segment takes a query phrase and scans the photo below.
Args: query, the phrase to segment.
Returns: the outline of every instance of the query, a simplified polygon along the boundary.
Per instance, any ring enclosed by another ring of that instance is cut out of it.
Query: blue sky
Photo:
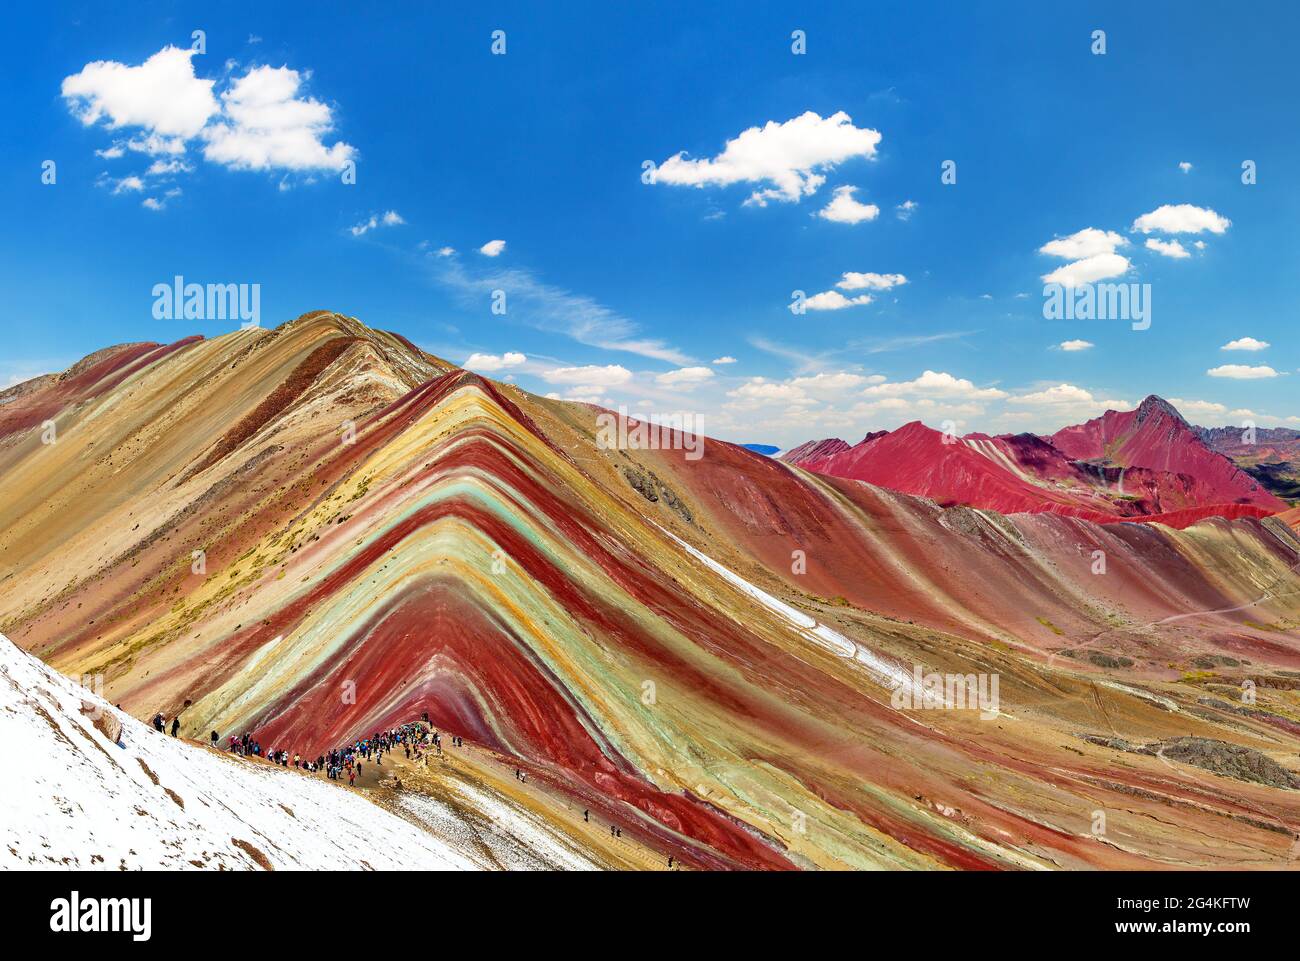
[[[154,319],[152,287],[179,274],[194,283],[259,283],[264,327],[324,307],[406,335],[430,351],[536,391],[655,413],[697,411],[704,432],[739,441],[788,445],[813,436],[859,436],[914,419],[987,431],[1051,430],[1154,393],[1177,400],[1193,422],[1300,426],[1295,338],[1300,127],[1293,120],[1300,71],[1291,48],[1300,20],[1293,5],[1054,4],[1004,2],[932,11],[910,4],[847,5],[812,13],[795,4],[486,4],[458,13],[428,5],[401,16],[367,4],[137,4],[127,17],[92,2],[16,9],[0,45],[6,67],[0,198],[10,216],[0,266],[7,311],[0,336],[0,386],[65,365],[106,344],[228,332],[230,321]],[[1045,320],[1041,279],[1066,266],[1083,278],[1151,285],[1151,328],[1137,332],[1124,320]],[[794,290],[818,306],[849,305],[791,313]],[[1255,161],[1257,183],[1242,184],[1242,161]],[[492,31],[505,30],[505,55],[492,54]],[[205,31],[205,53],[190,54],[193,30]],[[956,162],[956,184],[941,183],[943,161]],[[792,31],[805,31],[806,54],[792,53]],[[505,291],[506,314],[492,313],[492,291]],[[56,183],[41,183],[45,160],[56,162]],[[656,163],[656,182],[642,182],[645,160]],[[1107,52],[1091,52],[1100,28]]]

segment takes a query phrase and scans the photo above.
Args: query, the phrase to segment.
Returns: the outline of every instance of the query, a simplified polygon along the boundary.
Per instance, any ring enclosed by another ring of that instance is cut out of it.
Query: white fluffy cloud
[[[360,236],[381,226],[393,226],[406,224],[405,220],[394,210],[390,210],[382,214],[372,214],[368,219],[349,228],[353,236]]]
[[[816,403],[802,388],[787,382],[774,382],[761,377],[756,377],[726,394],[736,402],[729,406],[742,410],[775,404],[802,406]]]
[[[1263,341],[1248,336],[1232,340],[1224,345],[1219,349],[1227,351],[1260,351],[1266,349],[1272,345],[1269,342]]]
[[[1207,374],[1213,377],[1233,379],[1265,379],[1279,376],[1278,372],[1268,365],[1252,366],[1233,364],[1217,366],[1208,370]]]
[[[215,81],[196,78],[192,64],[194,52],[168,45],[137,67],[113,61],[96,61],[85,65],[81,71],[65,78],[60,91],[73,112],[87,127],[104,119],[108,128],[138,127],[157,135],[186,139],[196,136],[220,109],[212,92]]]
[[[500,355],[480,353],[476,352],[469,356],[461,367],[480,372],[491,373],[520,366],[526,362],[526,356],[519,352],[506,352]]]
[[[909,199],[898,205],[895,208],[897,218],[904,221],[908,220],[919,206],[918,203]]]
[[[1118,247],[1127,245],[1127,240],[1118,233],[1089,227],[1068,236],[1051,240],[1039,249],[1040,253],[1073,261],[1042,276],[1044,284],[1058,284],[1070,288],[1121,275],[1129,269],[1130,263],[1126,257],[1115,252]]]
[[[303,76],[286,66],[275,68],[264,66],[251,69],[222,93],[223,111],[221,120],[203,130],[204,155],[207,159],[235,169],[253,170],[284,169],[293,171],[340,170],[356,155],[354,147],[340,140],[327,148],[321,138],[333,128],[332,111],[327,104],[312,98],[298,96]]]
[[[822,292],[808,297],[803,301],[803,305],[806,310],[822,311],[829,311],[864,305],[871,303],[873,298],[869,295],[862,295],[851,298],[847,298],[836,290]]]
[[[1114,252],[1118,247],[1125,246],[1128,242],[1123,236],[1113,231],[1108,231],[1089,227],[1068,236],[1050,241],[1038,249],[1041,253],[1069,260],[1080,260]]]
[[[1098,281],[1122,275],[1130,269],[1130,262],[1126,257],[1114,253],[1100,254],[1067,264],[1043,276],[1042,281],[1046,284],[1059,284],[1068,288],[1074,288]]]
[[[1179,169],[1185,174],[1190,172],[1193,168],[1193,164],[1187,161],[1183,161],[1178,164]]]
[[[497,239],[499,240],[492,240],[486,243],[479,248],[479,252],[485,256],[490,257],[496,257],[502,253],[506,246],[506,241]]]
[[[956,377],[948,373],[926,370],[912,381],[880,383],[866,388],[862,394],[871,397],[883,397],[922,396],[979,401],[1001,399],[1009,396],[998,388],[978,388],[969,380]]]
[[[324,102],[299,94],[305,78],[311,76],[286,67],[253,67],[240,76],[220,81],[198,78],[193,65],[194,51],[167,46],[136,67],[112,61],[95,61],[63,80],[61,91],[70,111],[89,127],[102,121],[107,129],[135,128],[135,133],[95,152],[105,159],[121,159],[129,151],[150,156],[181,157],[191,142],[202,143],[202,154],[208,161],[238,170],[281,170],[297,172],[340,170],[355,156],[355,148],[341,140],[327,147],[322,138],[333,128],[332,108]],[[193,166],[179,159],[155,162],[147,174],[157,176],[189,172]],[[214,93],[219,82],[226,86],[218,98]]]
[[[587,365],[572,367],[559,367],[543,372],[541,376],[549,383],[556,384],[603,388],[627,384],[632,378],[632,372],[620,365]]]
[[[848,372],[822,372],[815,375],[797,377],[787,382],[792,386],[815,396],[830,397],[841,395],[866,385],[880,384],[887,379],[880,375],[861,375]]]
[[[659,374],[655,378],[656,383],[664,387],[689,390],[712,379],[715,375],[709,367],[701,366],[685,367]]]
[[[812,110],[785,122],[769,121],[762,127],[751,127],[727,142],[721,153],[711,159],[688,159],[682,150],[659,165],[654,177],[656,183],[701,187],[748,183],[760,185],[745,202],[763,207],[770,200],[792,202],[814,193],[825,181],[825,171],[842,162],[855,157],[872,158],[882,137],[877,130],[855,127],[847,113],[840,111],[824,119]]]
[[[908,280],[903,274],[882,274],[870,272],[861,273],[857,272],[845,272],[836,286],[845,290],[874,289],[879,291],[906,284]]]
[[[1065,341],[1058,345],[1060,350],[1068,352],[1076,352],[1089,350],[1096,345],[1083,339],[1074,339]]]
[[[1142,215],[1135,220],[1132,229],[1144,233],[1158,232],[1167,234],[1211,232],[1217,234],[1223,234],[1232,222],[1210,209],[1198,207],[1190,204],[1177,205],[1163,205],[1152,211]]]
[[[714,359],[711,363],[715,365],[722,365],[733,364],[737,362],[736,358],[728,355],[725,355]]]
[[[129,175],[114,182],[112,190],[112,194],[120,194],[126,192],[141,192],[144,188],[144,184],[140,177]]]
[[[1228,413],[1228,408],[1220,403],[1171,397],[1166,399],[1185,417],[1191,417],[1217,415],[1224,415]]]
[[[1176,259],[1185,259],[1191,256],[1178,240],[1166,241],[1155,238],[1148,238],[1145,243],[1145,247],[1158,253],[1163,256]]]
[[[817,217],[837,223],[853,224],[876,219],[879,214],[879,207],[874,204],[864,204],[854,199],[853,195],[858,188],[848,185],[835,188],[832,200],[818,212]]]
[[[1091,391],[1071,384],[1062,383],[1035,391],[1010,397],[1007,404],[1041,408],[1050,411],[1057,417],[1092,415],[1103,412],[1108,409],[1128,409],[1132,406],[1126,400],[1097,398]]]
[[[154,160],[146,170],[146,175],[164,177],[182,173],[192,172],[193,166],[183,159],[176,157]]]

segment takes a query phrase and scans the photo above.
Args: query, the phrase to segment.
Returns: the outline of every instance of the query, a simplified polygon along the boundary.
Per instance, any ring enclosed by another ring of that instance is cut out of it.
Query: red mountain
[[[893,432],[875,432],[853,447],[838,439],[809,442],[787,452],[782,459],[817,473],[859,480],[902,492],[930,497],[945,505],[960,504],[1007,513],[1048,511],[1097,521],[1156,520],[1181,529],[1207,516],[1266,516],[1287,507],[1225,457],[1208,449],[1172,406],[1153,396],[1132,412],[1114,412],[1046,438],[1030,434],[993,436],[977,433],[954,439],[914,421]]]
[[[1253,478],[1240,469],[1228,458],[1208,448],[1197,433],[1167,401],[1153,395],[1148,397],[1136,410],[1126,412],[1110,411],[1083,424],[1064,428],[1050,438],[1053,445],[1072,458],[1122,467],[1140,467],[1187,475],[1196,480],[1195,496],[1202,506],[1214,503],[1254,505],[1272,513],[1285,510],[1287,505],[1269,493]]]

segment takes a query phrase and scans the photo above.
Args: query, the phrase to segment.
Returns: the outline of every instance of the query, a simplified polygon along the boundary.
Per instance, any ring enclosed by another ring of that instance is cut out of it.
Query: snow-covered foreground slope
[[[157,733],[31,657],[0,635],[0,744],[4,744],[9,763],[0,808],[0,867],[11,869],[59,868],[164,869],[195,867],[237,869],[356,869],[375,868],[474,869],[480,865],[450,844],[341,787],[290,771],[240,761]],[[110,730],[118,720],[124,729],[116,745],[94,723],[94,714],[82,714],[82,704],[102,711]]]

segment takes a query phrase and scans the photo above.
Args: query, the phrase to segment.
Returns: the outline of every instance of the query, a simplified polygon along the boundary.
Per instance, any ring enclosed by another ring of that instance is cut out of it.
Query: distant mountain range
[[[1240,441],[1242,431],[1209,431],[1191,426],[1170,403],[1153,395],[1131,412],[1110,411],[1083,424],[1066,427],[1047,437],[1030,434],[990,436],[986,434],[946,435],[915,421],[893,431],[872,432],[855,446],[835,438],[807,442],[780,455],[783,460],[818,473],[859,480],[911,494],[933,498],[944,506],[963,505],[1003,512],[1052,512],[1099,522],[1154,521],[1181,528],[1209,516],[1261,517],[1287,510],[1288,504],[1273,493],[1265,481],[1241,466],[1225,452],[1230,441]],[[1292,431],[1279,431],[1265,443],[1300,445]]]

